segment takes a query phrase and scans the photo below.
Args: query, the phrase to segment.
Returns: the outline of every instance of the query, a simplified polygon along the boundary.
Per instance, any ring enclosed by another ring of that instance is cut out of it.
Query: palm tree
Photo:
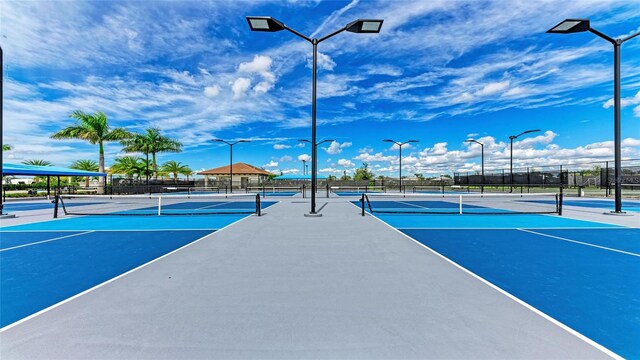
[[[157,178],[158,174],[158,169],[156,159],[156,154],[164,152],[182,152],[182,144],[179,142],[168,137],[161,135],[159,128],[147,128],[143,134],[135,134],[130,138],[120,142],[124,146],[123,151],[131,153],[132,152],[141,152],[148,156],[150,153],[152,156],[151,165],[155,177]]]
[[[12,146],[8,144],[3,144],[2,146],[2,150],[4,151],[8,151],[12,150]]]
[[[97,162],[93,160],[76,160],[71,164],[70,168],[80,170],[92,172],[96,172],[99,170],[99,166]],[[89,187],[90,181],[90,176],[86,176],[85,181],[85,187]]]
[[[180,173],[182,175],[186,176],[187,183],[189,181],[189,177],[193,175],[194,174],[193,170],[189,167],[187,166],[185,170]]]
[[[22,164],[36,166],[52,166],[52,163],[48,161],[39,159],[29,159],[31,160],[26,160],[22,161]]]
[[[63,129],[51,136],[54,139],[79,139],[88,141],[91,144],[99,144],[99,172],[104,172],[104,142],[113,141],[119,141],[131,137],[131,133],[122,128],[117,128],[111,129],[108,123],[107,117],[103,112],[97,111],[93,115],[77,110],[70,114],[70,117],[76,120],[78,124],[75,126],[71,126]],[[104,177],[99,177],[99,188],[98,192],[101,193],[104,189]]]
[[[135,156],[123,156],[115,159],[115,163],[110,167],[110,173],[115,174],[120,174],[127,175],[131,181],[135,177],[140,178],[140,174],[144,173],[146,165],[143,159],[139,157]]]
[[[182,174],[187,172],[191,173],[191,169],[186,165],[182,164],[181,162],[171,161],[166,161],[161,167],[162,171],[167,172],[165,173],[173,174],[174,182],[178,182],[177,181],[178,174]]]

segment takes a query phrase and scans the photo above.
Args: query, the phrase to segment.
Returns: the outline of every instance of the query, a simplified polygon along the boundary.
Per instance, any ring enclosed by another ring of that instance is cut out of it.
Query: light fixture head
[[[384,20],[378,19],[359,19],[350,23],[346,26],[346,30],[350,32],[357,33],[379,33]]]
[[[546,32],[549,33],[565,34],[572,33],[590,31],[590,21],[587,19],[566,19]]]
[[[248,22],[249,26],[252,31],[269,32],[275,32],[280,31],[285,29],[287,27],[283,23],[271,17],[257,16],[247,16],[246,18]]]

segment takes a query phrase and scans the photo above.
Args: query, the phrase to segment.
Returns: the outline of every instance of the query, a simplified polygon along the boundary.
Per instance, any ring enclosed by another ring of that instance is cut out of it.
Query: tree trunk
[[[158,180],[157,179],[157,170],[156,157],[156,153],[154,152],[152,152],[152,168],[154,175],[154,179]]]
[[[99,172],[104,173],[105,169],[104,148],[103,143],[104,142],[100,141],[99,146]],[[97,194],[104,194],[104,191],[105,179],[103,176],[99,176],[98,181],[98,185]]]
[[[88,188],[90,184],[90,178],[88,175],[85,180],[85,187],[87,187]]]

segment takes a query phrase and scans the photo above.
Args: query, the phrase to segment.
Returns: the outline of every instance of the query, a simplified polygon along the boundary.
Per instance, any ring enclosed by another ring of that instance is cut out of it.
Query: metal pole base
[[[619,212],[613,211],[603,212],[604,215],[622,216],[634,216],[634,214],[632,213],[625,212],[623,211]]]
[[[311,213],[306,213],[305,212],[304,217],[322,217],[322,214],[320,213],[313,213],[309,212]]]
[[[0,219],[5,219],[14,218],[16,217],[15,214],[0,214]]]

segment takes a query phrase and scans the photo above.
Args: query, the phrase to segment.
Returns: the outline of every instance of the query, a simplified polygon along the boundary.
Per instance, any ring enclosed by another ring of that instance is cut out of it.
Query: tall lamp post
[[[268,32],[274,32],[286,30],[298,36],[312,44],[313,48],[312,81],[312,137],[311,142],[315,144],[317,139],[316,134],[316,95],[317,73],[317,47],[319,43],[332,37],[344,31],[356,33],[379,33],[383,20],[373,19],[361,19],[354,21],[339,29],[321,38],[310,38],[287,26],[283,23],[271,17],[255,16],[248,16],[247,19],[249,26],[252,31]],[[312,150],[312,176],[311,180],[312,184],[311,210],[308,216],[320,216],[316,211],[316,205],[315,196],[317,184],[317,150],[315,145]]]
[[[513,135],[509,136],[510,142],[510,194],[513,190],[513,183],[514,185],[513,176],[513,140],[525,134],[542,131],[538,129],[534,129],[536,130],[528,130],[521,133],[517,135]]]
[[[621,160],[621,95],[620,90],[621,86],[620,65],[620,48],[623,43],[639,35],[640,32],[618,39],[614,39],[602,33],[591,27],[589,19],[566,19],[551,29],[546,32],[551,33],[564,34],[588,31],[609,42],[613,45],[614,49],[614,156],[615,168],[614,172],[615,180],[615,209],[613,213],[618,214],[623,214],[622,207],[622,200],[621,185],[622,181]]]
[[[481,147],[481,179],[482,183],[481,188],[481,193],[485,192],[484,191],[485,178],[484,167],[484,144],[474,139],[468,139],[464,142],[478,143]]]
[[[4,146],[3,139],[3,69],[4,71],[3,62],[3,51],[0,45],[0,216],[4,215],[4,188],[3,165],[3,155],[4,151],[3,146]]]
[[[306,175],[306,160],[303,159],[302,161],[303,165],[303,175]]]
[[[312,147],[312,152],[315,152],[318,146],[324,143],[336,141],[332,139],[326,139],[319,142],[313,146]],[[310,140],[304,139],[300,139],[297,141],[308,143],[313,145],[313,144]],[[312,160],[312,168],[313,168],[315,161]],[[306,160],[302,160],[303,161],[303,165]],[[307,166],[306,164],[303,166]]]
[[[234,142],[230,142],[220,139],[214,139],[211,141],[216,142],[220,142],[229,145],[230,149],[230,163],[229,178],[230,176],[229,185],[229,192],[233,194],[233,187],[232,189],[233,184],[232,180],[233,174],[233,146],[239,143],[244,143],[251,142],[248,140],[239,140]]]
[[[417,140],[410,140],[403,142],[398,142],[390,139],[386,139],[382,141],[385,142],[390,142],[396,144],[399,148],[399,191],[402,192],[402,146],[407,144],[410,143],[415,143],[419,141]]]

